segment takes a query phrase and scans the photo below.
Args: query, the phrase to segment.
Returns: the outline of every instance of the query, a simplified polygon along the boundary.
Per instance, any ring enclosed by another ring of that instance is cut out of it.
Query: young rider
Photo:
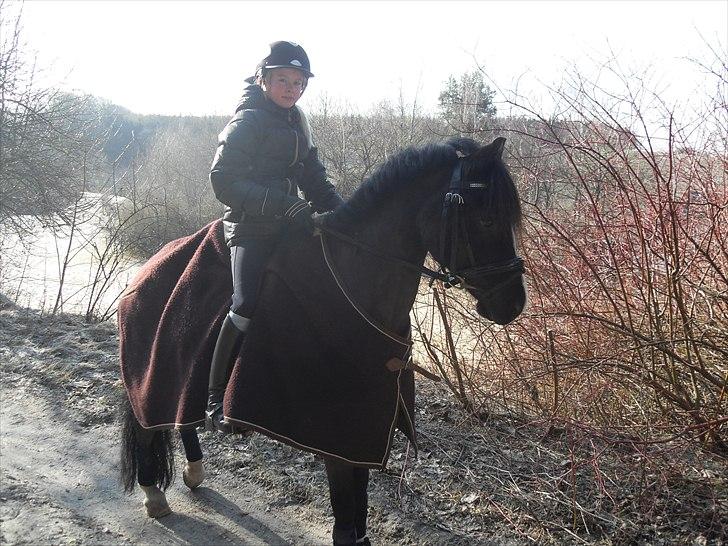
[[[210,375],[206,422],[206,429],[229,432],[231,427],[222,421],[223,398],[234,360],[253,314],[264,267],[279,238],[285,234],[288,226],[313,233],[312,213],[330,211],[342,203],[342,199],[326,178],[326,172],[312,143],[308,123],[297,103],[312,75],[307,54],[300,45],[287,41],[278,41],[270,44],[270,53],[257,65],[255,76],[245,80],[248,84],[232,118],[219,136],[219,144],[211,167],[210,180],[217,199],[226,205],[223,221],[226,243],[230,247],[233,284],[232,306],[223,323],[214,351]],[[299,187],[306,199],[301,199],[298,194]]]

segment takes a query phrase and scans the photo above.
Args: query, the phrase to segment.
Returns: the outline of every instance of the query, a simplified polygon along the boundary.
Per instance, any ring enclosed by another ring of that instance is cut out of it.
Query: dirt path
[[[207,478],[201,488],[191,492],[181,483],[182,452],[179,448],[176,463],[178,477],[166,494],[174,514],[156,521],[147,517],[142,506],[142,495],[138,488],[132,496],[124,495],[118,482],[119,428],[116,418],[118,396],[123,396],[118,368],[116,329],[113,324],[87,324],[78,316],[50,317],[16,307],[0,295],[0,544],[329,544],[332,522],[323,462],[311,456],[258,435],[246,439],[201,433]],[[392,473],[374,473],[370,487],[370,529],[378,544],[468,544],[467,538],[440,525],[431,525],[396,508],[394,494],[398,485],[397,462]]]
[[[118,441],[112,428],[99,426],[86,428],[59,418],[59,413],[46,402],[21,388],[2,391],[0,450],[2,456],[0,496],[3,542],[14,544],[311,544],[327,543],[328,530],[307,513],[305,507],[271,507],[254,487],[242,481],[239,486],[229,487],[213,475],[197,490],[191,493],[178,479],[169,491],[168,498],[175,513],[156,522],[143,515],[139,494],[124,496],[117,481]]]
[[[142,506],[142,494],[138,489],[130,496],[124,494],[118,482],[119,434],[115,416],[119,385],[113,324],[85,325],[76,317],[44,319],[33,312],[4,308],[0,300],[0,544],[324,544],[328,542],[330,524],[323,504],[291,502],[290,491],[277,490],[275,480],[257,481],[240,474],[240,460],[244,455],[238,442],[202,435],[208,476],[202,486],[193,492],[184,487],[180,475],[167,493],[174,514],[157,521],[147,517]],[[274,463],[267,471],[274,475],[281,472]],[[176,457],[179,475],[185,457]]]

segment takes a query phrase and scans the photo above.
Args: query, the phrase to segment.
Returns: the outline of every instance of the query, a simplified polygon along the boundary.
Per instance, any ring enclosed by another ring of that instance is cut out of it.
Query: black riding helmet
[[[309,59],[304,49],[299,45],[293,42],[287,41],[277,41],[270,44],[270,54],[263,59],[257,66],[257,72],[268,69],[279,68],[294,68],[302,71],[307,78],[315,76],[311,73]]]

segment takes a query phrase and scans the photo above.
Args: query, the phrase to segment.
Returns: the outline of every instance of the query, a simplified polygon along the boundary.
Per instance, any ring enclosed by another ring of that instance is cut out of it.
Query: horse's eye
[[[479,222],[482,227],[488,228],[492,227],[493,223],[492,219],[489,217],[479,217]]]

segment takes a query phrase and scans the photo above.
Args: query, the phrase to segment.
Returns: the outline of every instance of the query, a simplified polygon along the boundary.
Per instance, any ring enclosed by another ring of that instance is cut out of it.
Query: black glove
[[[306,233],[313,234],[315,226],[312,216],[313,210],[307,201],[296,197],[292,197],[289,206],[286,210],[283,215],[287,220]]]

